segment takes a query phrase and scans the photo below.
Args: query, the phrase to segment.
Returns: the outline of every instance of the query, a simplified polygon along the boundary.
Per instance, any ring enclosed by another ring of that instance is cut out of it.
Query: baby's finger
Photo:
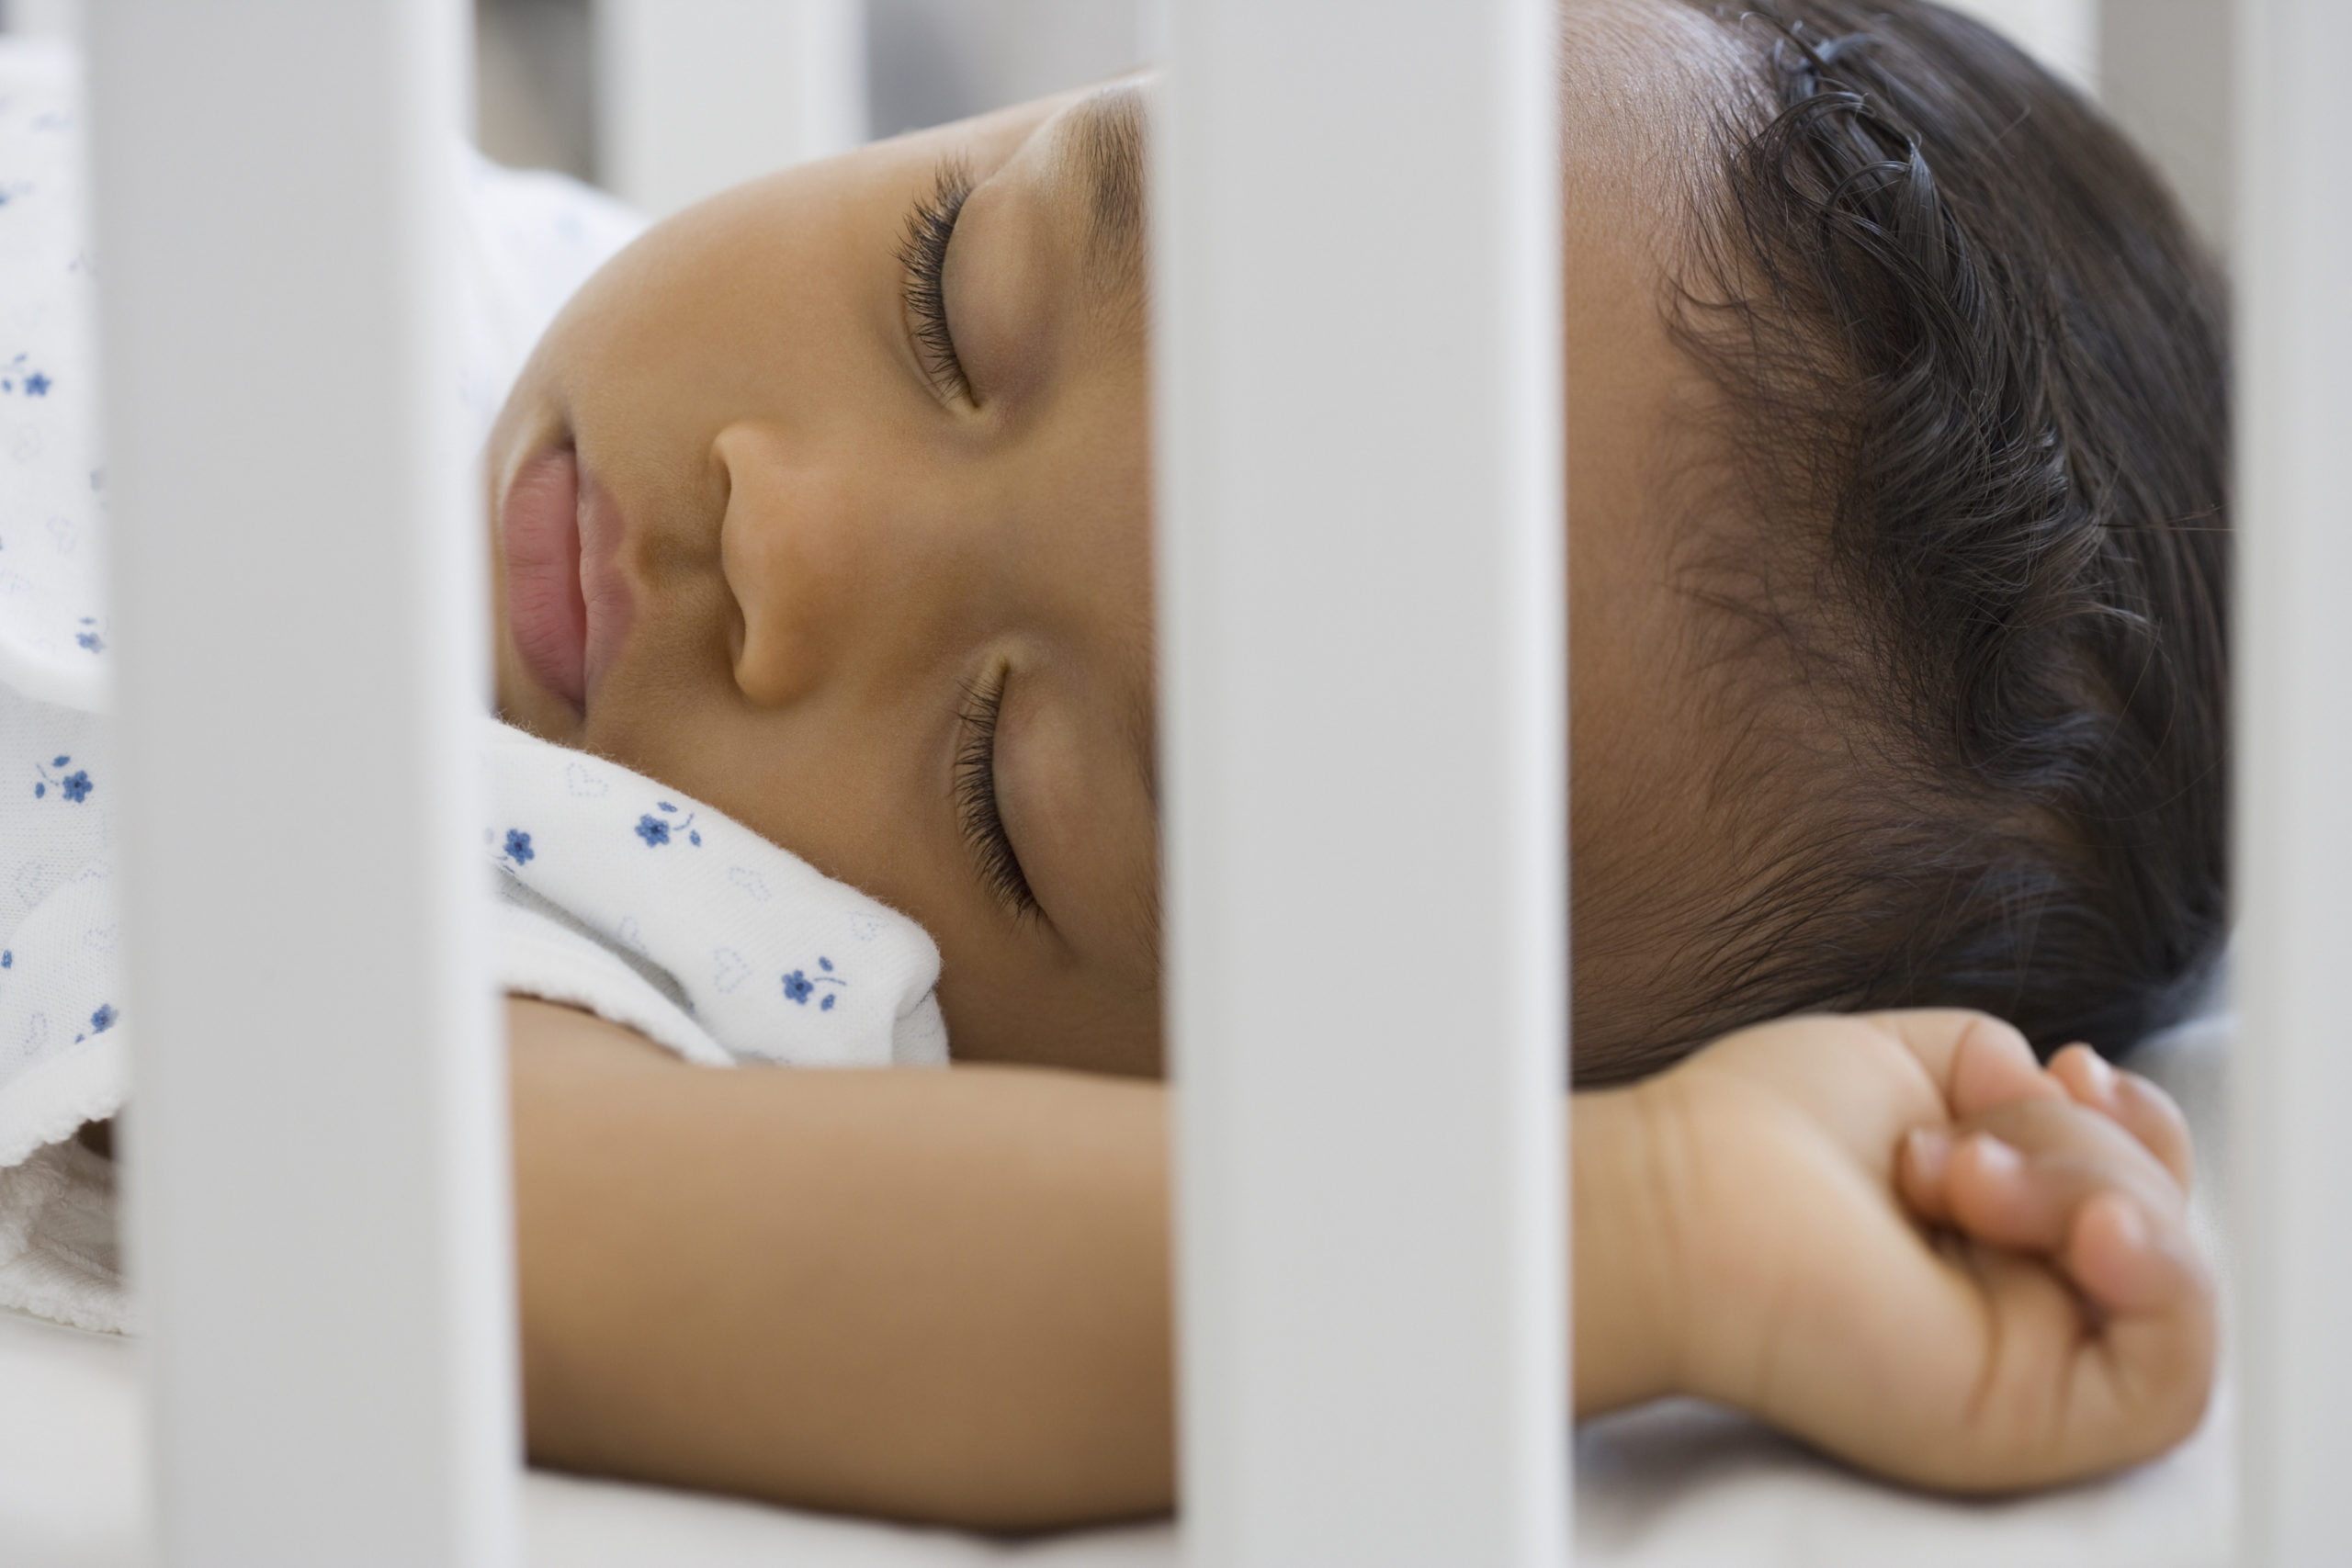
[[[1963,1037],[1955,1056],[1946,1099],[1954,1119],[1972,1117],[1996,1106],[2031,1099],[2064,1100],[2067,1091],[2041,1067],[2022,1033],[2007,1023],[1988,1018]]]
[[[2112,1190],[2089,1198],[2076,1212],[2068,1245],[2056,1263],[2092,1306],[2096,1353],[2075,1358],[2067,1406],[2071,1422],[2091,1446],[2116,1460],[2149,1457],[2187,1436],[2201,1418],[2211,1385],[2218,1332],[2215,1292],[2202,1259],[2178,1228],[2151,1227],[2135,1201]]]
[[[1897,1189],[1905,1202],[1918,1217],[1933,1225],[1951,1225],[1954,1220],[1948,1197],[1947,1179],[1956,1138],[1950,1128],[1939,1126],[1927,1126],[1911,1129],[1900,1147],[1896,1166]]]
[[[2186,1192],[2194,1179],[2194,1146],[2187,1118],[2173,1098],[2151,1079],[2127,1070],[2116,1074],[2122,1124],[2165,1165]]]
[[[2203,1278],[2202,1265],[2183,1234],[2151,1225],[2138,1203],[2116,1189],[2092,1195],[2076,1208],[2061,1261],[2065,1273],[2109,1316],[2135,1316],[2162,1312],[2197,1288]]]
[[[1956,1010],[1912,1010],[1874,1014],[1870,1021],[1899,1039],[1919,1061],[1943,1096],[1949,1114],[1960,1119],[2000,1104],[2029,1098],[2064,1099],[2065,1091],[2041,1070],[2023,1035],[2010,1024],[1985,1014]]]
[[[2008,1145],[1981,1132],[1961,1141],[1953,1150],[1948,1183],[1948,1200],[1957,1226],[1977,1241],[2045,1254],[2107,1320],[2157,1318],[2204,1294],[2204,1268],[2180,1216],[2165,1213],[2126,1186],[2103,1184],[2100,1170],[2070,1158],[2030,1160]]]
[[[2061,1404],[2066,1444],[2096,1469],[2150,1456],[2184,1437],[2200,1417],[2211,1385],[2217,1329],[2212,1279],[2188,1230],[2186,1196],[2154,1152],[2107,1115],[2064,1099],[2002,1105],[1953,1129],[1943,1172],[1943,1196],[1952,1228],[1973,1243],[1964,1252],[2001,1325],[1998,1359],[2029,1388],[2024,1405],[2049,1398],[2052,1355],[2064,1357],[2066,1390]]]
[[[2178,1185],[2153,1154],[2111,1119],[2061,1100],[2028,1101],[1999,1107],[1952,1130],[1955,1140],[1945,1163],[1942,1202],[1950,1222],[1976,1240],[2001,1247],[2055,1255],[2067,1251],[2080,1206],[2100,1193],[2113,1191],[2132,1201],[2154,1230],[2180,1230],[2185,1246],[2185,1203]]]
[[[2114,1068],[2086,1044],[2067,1045],[2051,1060],[2050,1073],[2077,1103],[2109,1115],[2148,1147],[2186,1190],[2193,1178],[2193,1145],[2185,1117],[2169,1096],[2147,1078]]]

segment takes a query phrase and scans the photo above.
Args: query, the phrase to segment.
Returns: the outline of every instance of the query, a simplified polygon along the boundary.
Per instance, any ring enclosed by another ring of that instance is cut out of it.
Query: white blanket
[[[482,836],[501,888],[499,976],[506,990],[583,1006],[704,1065],[936,1066],[947,1061],[946,1033],[934,995],[941,959],[929,935],[904,916],[831,878],[705,805],[620,766],[492,724],[486,728],[495,815]]]
[[[82,238],[78,107],[74,60],[62,48],[0,44],[0,1305],[87,1329],[121,1332],[132,1319],[116,1254],[111,1165],[68,1141],[84,1122],[113,1116],[131,1092],[128,1041],[135,1029],[117,958],[110,800],[115,798],[104,727],[111,629],[104,601],[105,493],[92,334],[94,265]],[[494,812],[482,835],[499,899],[497,978],[505,990],[588,1008],[704,1065],[888,1066],[944,1063],[947,1037],[933,994],[940,957],[922,929],[703,805],[625,769],[485,720],[481,734]],[[560,176],[506,172],[453,146],[463,352],[456,397],[479,437],[540,333],[571,289],[641,227],[611,200]]]

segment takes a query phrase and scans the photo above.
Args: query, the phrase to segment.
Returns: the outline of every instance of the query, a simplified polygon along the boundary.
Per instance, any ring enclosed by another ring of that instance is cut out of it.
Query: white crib
[[[1571,1555],[1559,1091],[1566,1021],[1560,438],[1550,0],[1167,0],[1155,24],[1169,61],[1155,141],[1157,393],[1171,972],[1179,1114],[1183,1526],[1016,1548],[541,1477],[527,1488],[535,1561],[1165,1563],[1236,1568],[1550,1568]],[[433,149],[458,117],[464,32],[454,0],[87,0],[109,428],[141,1102],[127,1133],[149,1484],[128,1463],[82,1483],[177,1564],[509,1564],[523,1553],[500,1066],[479,943],[459,729],[484,666],[464,455],[431,389],[447,381]],[[2240,47],[2241,748],[2235,1266],[2241,1562],[2281,1567],[2352,1560],[2352,1142],[2331,1132],[2352,1080],[2330,992],[2352,940],[2352,614],[2330,595],[2352,570],[2352,167],[2328,139],[2352,18],[2341,0],[2242,0]],[[2194,1532],[2165,1511],[2167,1485],[2225,1500],[2221,1427],[2154,1474],[2013,1511],[1841,1493],[1905,1562],[2061,1561],[2101,1511],[2142,1507],[2148,1531],[2104,1538],[2143,1565]],[[0,1336],[0,1375],[82,1389],[92,1455],[131,1444],[140,1396],[115,1346]],[[311,716],[312,743],[272,796],[273,858],[219,832],[246,804],[234,756],[291,712]],[[1626,1562],[1732,1562],[1737,1508],[1679,1558],[1663,1511],[1574,1535]],[[1410,170],[1430,210],[1396,246],[1336,254],[1323,235]],[[1685,1495],[1634,1461],[1645,1430],[1703,1456],[1709,1417],[1667,1411],[1600,1456],[1653,1505]],[[1427,389],[1388,431],[1319,415],[1322,388],[1390,379]],[[1404,708],[1424,738],[1361,770],[1352,745]],[[1367,953],[1407,953],[1444,987],[1367,987]],[[268,1028],[225,1028],[257,986],[283,999]],[[321,882],[307,858],[332,842],[346,874]],[[1324,592],[1343,523],[1348,593]],[[254,544],[250,560],[208,547],[232,528]],[[1385,324],[1375,348],[1351,324],[1368,301]]]

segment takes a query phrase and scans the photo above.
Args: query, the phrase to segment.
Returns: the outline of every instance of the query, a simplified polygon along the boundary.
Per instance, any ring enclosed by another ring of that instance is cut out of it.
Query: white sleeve
[[[562,920],[509,895],[495,903],[496,979],[505,992],[579,1008],[630,1030],[698,1065],[728,1067],[735,1060],[688,1013],[606,945]]]

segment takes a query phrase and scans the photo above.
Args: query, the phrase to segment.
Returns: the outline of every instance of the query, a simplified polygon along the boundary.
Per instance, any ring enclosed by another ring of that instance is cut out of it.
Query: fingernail
[[[1921,1127],[1912,1130],[1907,1135],[1907,1157],[1917,1178],[1928,1187],[1939,1186],[1942,1182],[1953,1145],[1948,1133],[1939,1128]]]
[[[2017,1149],[1988,1133],[1977,1133],[1970,1140],[1975,1147],[1977,1163],[1985,1174],[1997,1177],[2009,1177],[2022,1170],[2023,1157]]]

